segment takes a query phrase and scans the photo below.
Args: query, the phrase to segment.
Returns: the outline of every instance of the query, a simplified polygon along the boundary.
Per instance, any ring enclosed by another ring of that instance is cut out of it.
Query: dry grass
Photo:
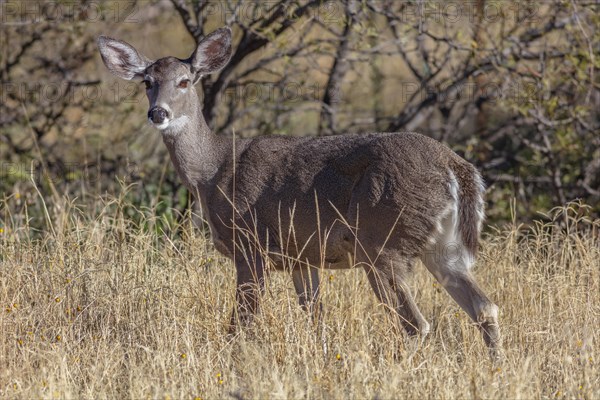
[[[36,235],[25,219],[7,212],[15,198],[5,199],[4,227],[0,237],[0,294],[2,334],[0,338],[0,398],[424,398],[600,398],[600,253],[598,237],[600,222],[581,219],[575,207],[558,211],[560,221],[568,216],[568,228],[553,224],[499,230],[485,239],[475,273],[501,308],[506,361],[500,366],[491,365],[478,330],[421,267],[414,280],[418,303],[434,328],[432,334],[421,346],[398,334],[383,307],[378,306],[362,270],[322,272],[325,310],[323,339],[317,336],[310,320],[298,307],[289,276],[274,272],[269,278],[261,314],[251,329],[232,338],[224,334],[234,296],[234,272],[231,263],[215,254],[202,234],[185,222],[180,236],[147,232],[155,221],[152,210],[138,210],[142,223],[132,223],[123,199],[103,200],[87,208],[79,208],[63,203],[60,211],[50,205],[46,232]]]

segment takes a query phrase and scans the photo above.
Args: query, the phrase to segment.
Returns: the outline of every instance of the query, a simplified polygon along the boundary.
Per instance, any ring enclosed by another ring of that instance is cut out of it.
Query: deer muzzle
[[[157,106],[149,110],[148,115],[149,120],[153,123],[159,125],[164,123],[168,118],[168,112],[164,108]]]

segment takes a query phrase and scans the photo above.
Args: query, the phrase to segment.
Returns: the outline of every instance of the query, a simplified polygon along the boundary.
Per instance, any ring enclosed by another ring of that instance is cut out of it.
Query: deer
[[[222,27],[205,36],[188,59],[172,57],[150,60],[126,42],[105,36],[98,36],[97,43],[104,64],[111,73],[122,79],[143,81],[149,103],[148,122],[160,132],[179,178],[199,202],[216,250],[233,261],[236,272],[236,304],[231,314],[230,332],[249,324],[258,311],[267,269],[290,271],[300,307],[315,315],[320,308],[319,271],[323,269],[363,268],[377,299],[389,309],[409,337],[425,338],[431,327],[416,304],[407,282],[418,259],[478,327],[492,357],[498,357],[501,347],[498,308],[479,286],[472,272],[484,218],[484,184],[477,169],[445,145],[432,138],[413,132],[397,132],[298,137],[271,135],[234,139],[213,133],[205,121],[195,85],[203,76],[221,71],[232,56],[232,30],[228,27]]]

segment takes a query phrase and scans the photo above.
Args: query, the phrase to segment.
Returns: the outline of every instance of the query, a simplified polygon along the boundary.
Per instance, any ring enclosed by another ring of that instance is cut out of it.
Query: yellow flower
[[[55,340],[56,338],[56,341],[60,342],[62,338],[61,335],[56,335]]]
[[[337,361],[341,360],[341,355],[342,354],[338,353],[336,355],[336,360],[339,360]]]
[[[184,353],[183,352],[180,356],[181,359],[186,359],[187,357],[188,356]]]
[[[23,340],[22,339],[18,339],[17,342],[19,345],[20,346],[24,345],[23,344]]]
[[[4,233],[4,229],[2,228],[0,228],[0,234]]]
[[[329,276],[329,281],[333,281],[334,277],[331,273]]]
[[[60,297],[57,297],[53,300],[57,303],[59,303],[61,301]]]

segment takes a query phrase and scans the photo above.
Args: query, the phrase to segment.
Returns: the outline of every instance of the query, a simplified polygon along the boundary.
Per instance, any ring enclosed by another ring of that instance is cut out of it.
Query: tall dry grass
[[[226,326],[234,299],[234,269],[230,262],[215,254],[204,234],[192,228],[189,219],[158,234],[158,221],[153,209],[133,209],[124,198],[99,198],[87,207],[67,201],[42,207],[41,198],[32,200],[32,206],[47,211],[44,231],[37,231],[31,226],[26,207],[17,215],[10,211],[14,196],[3,199],[3,229],[0,235],[1,274],[0,279],[0,398],[10,398],[276,398],[600,398],[600,250],[598,235],[599,222],[585,219],[585,207],[574,205],[555,211],[555,222],[528,227],[515,225],[495,230],[484,239],[475,273],[500,307],[506,359],[500,366],[491,364],[479,332],[451,299],[421,267],[413,281],[419,305],[433,327],[431,336],[421,344],[410,340],[397,331],[383,306],[379,307],[362,270],[321,272],[325,310],[323,336],[318,335],[310,319],[299,307],[288,275],[279,272],[270,274],[260,314],[251,328],[233,337],[226,337]]]

